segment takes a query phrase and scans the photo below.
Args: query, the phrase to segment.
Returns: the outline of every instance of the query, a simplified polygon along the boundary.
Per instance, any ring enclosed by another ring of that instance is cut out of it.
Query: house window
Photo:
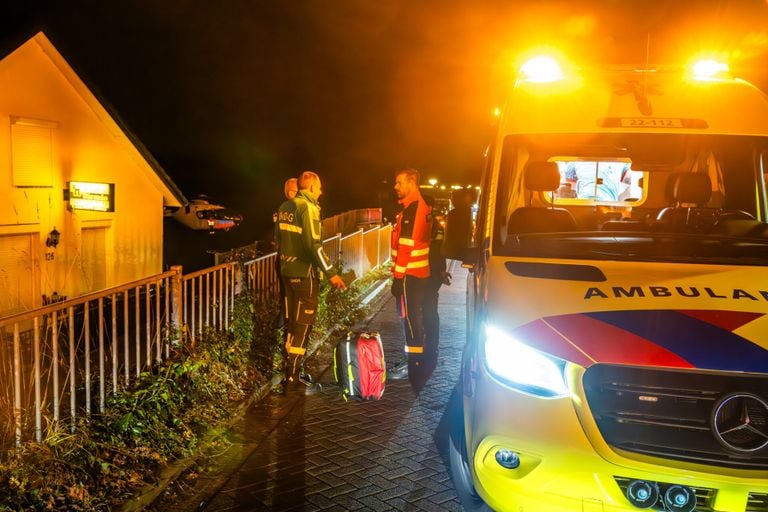
[[[51,187],[53,183],[53,129],[58,128],[58,123],[49,121],[16,117],[11,116],[11,141],[13,185],[17,187]]]

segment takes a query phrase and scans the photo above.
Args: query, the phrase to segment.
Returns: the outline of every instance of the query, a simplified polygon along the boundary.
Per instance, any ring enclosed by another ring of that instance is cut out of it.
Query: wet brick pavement
[[[454,389],[459,376],[460,359],[465,335],[465,271],[455,264],[453,285],[440,289],[441,339],[438,366],[422,390],[415,394],[407,380],[388,380],[383,398],[375,402],[345,402],[330,383],[332,370],[326,370],[319,380],[326,385],[321,393],[311,396],[269,396],[250,409],[233,440],[229,456],[224,455],[211,475],[201,477],[189,491],[187,499],[161,510],[168,512],[179,510],[204,510],[208,512],[245,511],[331,510],[335,511],[368,510],[448,511],[461,509],[449,475],[446,449],[448,425],[456,399]],[[369,322],[368,329],[381,332],[388,363],[398,360],[402,353],[402,326],[386,289],[387,299],[378,302],[382,307]]]

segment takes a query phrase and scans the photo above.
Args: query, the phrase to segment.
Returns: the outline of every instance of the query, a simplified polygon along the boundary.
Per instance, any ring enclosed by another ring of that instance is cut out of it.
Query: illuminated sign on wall
[[[84,182],[71,181],[68,188],[69,196],[69,205],[71,209],[110,212],[114,212],[114,207],[115,185],[112,183],[106,183]]]

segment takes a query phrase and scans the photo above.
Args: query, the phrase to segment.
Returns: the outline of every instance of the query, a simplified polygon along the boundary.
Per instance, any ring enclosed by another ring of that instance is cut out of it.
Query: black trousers
[[[423,304],[423,319],[425,335],[425,352],[430,359],[436,358],[439,344],[439,333],[440,321],[438,312],[439,290],[442,284],[442,276],[431,276],[426,283]]]
[[[303,278],[287,277],[283,276],[286,296],[286,312],[287,318],[285,352],[285,378],[298,377],[299,371],[305,355],[310,335],[317,315],[319,284],[319,280],[313,271],[309,277]]]
[[[278,316],[275,321],[275,329],[284,329],[287,325],[286,295],[286,286],[281,274],[279,257],[276,266],[276,273],[279,291],[279,300],[278,305],[279,309]]]
[[[415,358],[419,359],[424,355],[425,339],[424,308],[425,296],[428,278],[419,278],[407,275],[401,281],[402,286],[396,283],[393,287],[393,292],[397,300],[397,311],[403,322],[405,338],[405,351],[409,358]]]

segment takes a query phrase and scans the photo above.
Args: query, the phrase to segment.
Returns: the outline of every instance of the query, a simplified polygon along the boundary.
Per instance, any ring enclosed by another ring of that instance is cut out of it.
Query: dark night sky
[[[246,221],[239,229],[244,240],[260,239],[280,198],[282,182],[301,169],[315,169],[323,178],[326,215],[355,207],[380,206],[374,190],[398,168],[410,166],[420,169],[424,176],[451,182],[476,182],[489,135],[491,113],[513,78],[512,66],[518,51],[543,42],[562,47],[573,58],[595,62],[644,62],[649,33],[651,62],[673,61],[701,46],[724,51],[736,73],[766,86],[768,39],[768,7],[765,0],[576,1],[546,2],[502,0],[124,0],[80,0],[18,6],[5,15],[5,31],[21,26],[42,28],[89,85],[111,105],[189,197],[205,192],[246,215]]]

